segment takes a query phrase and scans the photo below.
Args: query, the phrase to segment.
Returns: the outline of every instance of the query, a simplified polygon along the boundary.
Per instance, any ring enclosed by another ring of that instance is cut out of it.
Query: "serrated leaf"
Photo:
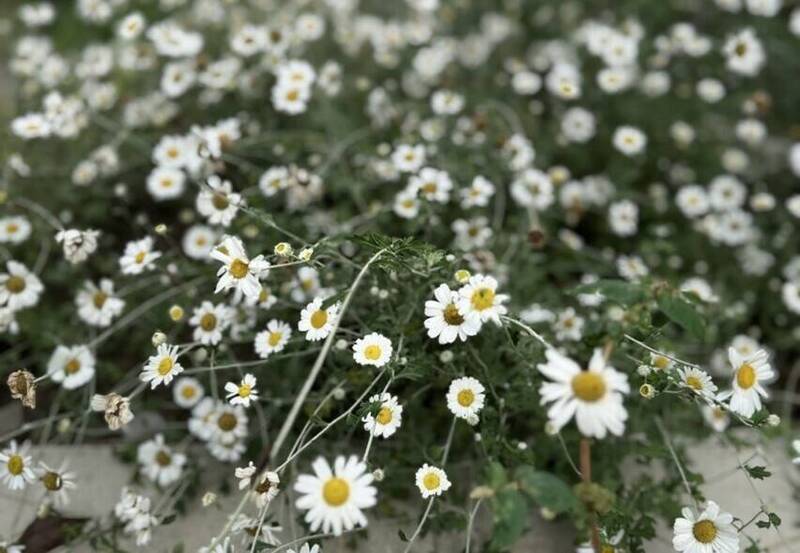
[[[694,305],[686,300],[679,296],[663,295],[657,299],[659,309],[672,321],[697,338],[703,338],[705,331],[705,323],[702,317],[696,310]]]
[[[762,480],[771,476],[771,472],[767,470],[765,466],[753,466],[745,465],[744,469],[746,469],[751,478]]]

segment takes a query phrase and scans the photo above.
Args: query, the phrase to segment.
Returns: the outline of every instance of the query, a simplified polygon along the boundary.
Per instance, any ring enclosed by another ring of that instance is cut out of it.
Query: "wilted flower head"
[[[35,380],[33,374],[26,370],[23,369],[12,372],[8,377],[7,382],[12,398],[21,400],[24,406],[34,409],[36,405],[36,389]]]
[[[113,392],[106,395],[101,395],[97,394],[92,397],[91,406],[94,411],[100,412],[104,412],[105,419],[110,429],[115,431],[128,424],[135,417],[130,408],[130,399]]]

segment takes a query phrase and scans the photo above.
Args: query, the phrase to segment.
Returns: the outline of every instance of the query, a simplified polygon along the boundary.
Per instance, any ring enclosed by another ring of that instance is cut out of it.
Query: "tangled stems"
[[[339,314],[334,322],[331,330],[295,401],[286,420],[281,428],[274,444],[270,452],[270,459],[274,459],[287,437],[291,429],[305,399],[313,386],[332,345],[341,320],[349,305],[356,290],[371,264],[377,260],[386,250],[382,249],[377,252],[363,267],[354,280],[344,300]]]

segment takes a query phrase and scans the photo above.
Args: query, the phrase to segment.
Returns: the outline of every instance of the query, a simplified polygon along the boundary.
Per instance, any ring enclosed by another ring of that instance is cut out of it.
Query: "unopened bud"
[[[154,347],[158,347],[166,342],[167,338],[166,334],[160,331],[156,331],[152,336],[151,341]]]
[[[292,254],[293,250],[292,246],[286,242],[281,242],[276,244],[274,248],[274,253],[279,256],[286,257],[290,256]]]
[[[655,389],[649,384],[645,383],[640,386],[639,391],[640,395],[646,399],[652,399],[655,395]]]
[[[471,275],[469,271],[465,269],[460,269],[455,272],[454,277],[456,281],[462,284],[466,283],[469,279]]]
[[[172,321],[177,322],[183,319],[185,313],[183,308],[177,304],[170,307],[169,311],[169,315]]]

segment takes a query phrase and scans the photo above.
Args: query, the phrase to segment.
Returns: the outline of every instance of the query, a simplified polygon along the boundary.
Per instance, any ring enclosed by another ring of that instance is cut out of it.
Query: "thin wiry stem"
[[[336,332],[357,288],[371,265],[384,253],[386,249],[382,249],[375,254],[364,266],[356,277],[344,300],[340,311],[334,322],[331,330],[295,401],[278,435],[270,453],[270,458],[274,459],[287,437],[309,392],[313,386],[331,347],[335,338]]]

